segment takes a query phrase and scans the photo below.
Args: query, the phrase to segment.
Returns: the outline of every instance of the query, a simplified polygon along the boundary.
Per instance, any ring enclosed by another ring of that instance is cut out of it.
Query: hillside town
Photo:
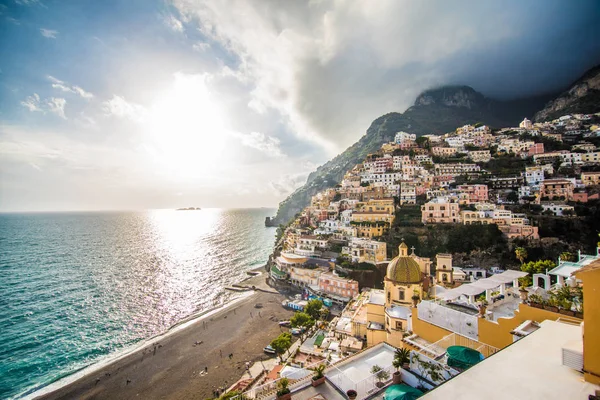
[[[493,130],[484,124],[465,125],[448,134],[418,136],[402,131],[346,174],[341,183],[312,197],[311,203],[286,226],[280,227],[274,254],[268,265],[270,285],[293,293],[282,305],[297,312],[292,319],[280,325],[292,325],[291,333],[300,337],[294,344],[290,333],[284,332],[264,350],[280,357],[231,386],[228,397],[299,399],[368,398],[482,398],[501,381],[513,391],[532,394],[525,398],[596,398],[600,382],[600,324],[597,307],[600,302],[600,242],[589,248],[563,252],[555,259],[544,259],[526,252],[545,240],[546,228],[536,221],[543,216],[555,222],[577,219],[580,212],[600,200],[600,113],[566,115],[550,122],[533,123],[526,118],[516,127]],[[498,230],[513,260],[512,264],[478,265],[460,263],[456,254],[409,246],[397,230],[403,226],[432,229],[436,226],[463,227],[465,233],[483,226]],[[380,278],[375,282],[360,278],[368,274]]]

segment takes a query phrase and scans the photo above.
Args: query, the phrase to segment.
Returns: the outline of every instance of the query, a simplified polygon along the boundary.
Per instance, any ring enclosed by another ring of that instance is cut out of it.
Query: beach
[[[141,348],[52,392],[34,398],[43,400],[68,399],[204,399],[214,397],[214,390],[228,387],[239,379],[245,370],[247,362],[253,363],[270,358],[263,351],[264,347],[282,331],[277,321],[289,319],[293,313],[283,308],[281,302],[285,297],[264,284],[265,275],[261,274],[243,283],[261,288],[241,300],[198,319],[188,325]]]

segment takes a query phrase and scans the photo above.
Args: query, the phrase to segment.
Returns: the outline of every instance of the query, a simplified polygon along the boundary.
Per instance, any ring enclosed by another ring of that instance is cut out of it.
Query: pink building
[[[332,272],[328,272],[320,274],[318,282],[319,290],[325,294],[345,298],[353,298],[359,294],[359,290],[358,281],[341,277]]]
[[[540,154],[544,153],[544,144],[542,143],[536,143],[530,147],[528,151],[528,156],[532,157],[533,155]]]
[[[458,186],[458,190],[468,195],[468,203],[487,202],[488,200],[488,189],[487,185],[479,184],[474,185],[462,185]]]

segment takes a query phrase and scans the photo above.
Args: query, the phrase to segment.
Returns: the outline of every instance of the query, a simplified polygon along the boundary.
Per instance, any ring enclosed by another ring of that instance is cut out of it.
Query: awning
[[[448,366],[455,367],[462,369],[466,369],[480,362],[484,357],[481,353],[473,349],[467,347],[461,346],[451,346],[447,348],[448,360],[447,362]]]
[[[447,291],[436,296],[437,298],[448,301],[453,300],[463,295],[469,296],[476,295],[488,290],[496,288],[503,284],[510,283],[516,279],[526,276],[527,272],[508,270],[488,278],[481,279],[471,283],[465,284],[453,289]]]
[[[384,394],[384,400],[414,400],[418,398],[424,394],[419,390],[410,386],[403,384],[397,384],[391,386],[387,388]]]

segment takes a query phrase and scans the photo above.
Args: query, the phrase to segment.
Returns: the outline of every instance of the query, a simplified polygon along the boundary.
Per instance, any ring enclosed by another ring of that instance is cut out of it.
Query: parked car
[[[289,321],[280,321],[279,324],[281,326],[286,326],[284,327],[290,326],[291,322]]]
[[[299,335],[305,332],[306,329],[303,327],[301,328],[294,328],[290,329],[290,333],[293,335]]]
[[[267,345],[263,350],[265,353],[275,355],[276,353],[275,349],[274,349],[269,345]]]

